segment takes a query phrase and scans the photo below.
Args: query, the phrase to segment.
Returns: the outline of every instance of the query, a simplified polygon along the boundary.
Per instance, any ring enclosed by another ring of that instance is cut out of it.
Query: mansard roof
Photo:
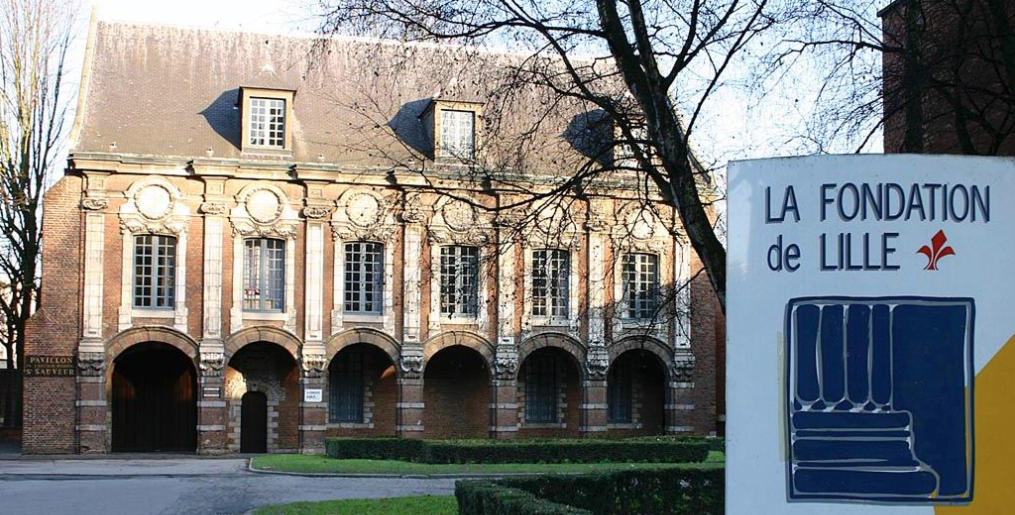
[[[548,94],[532,88],[500,102],[493,113],[489,102],[521,56],[451,45],[413,44],[358,38],[331,38],[327,45],[315,47],[316,37],[266,34],[107,22],[93,26],[71,156],[106,154],[182,162],[194,159],[246,160],[241,147],[241,111],[238,101],[241,88],[266,88],[294,91],[292,156],[285,159],[295,163],[330,164],[342,167],[388,168],[431,146],[420,116],[435,98],[458,102],[487,103],[484,128],[485,158],[506,164],[519,154],[518,138],[540,120],[539,131],[525,143],[532,156],[511,164],[526,173],[579,163],[583,157],[564,136],[583,108],[575,103],[564,102],[543,119]]]

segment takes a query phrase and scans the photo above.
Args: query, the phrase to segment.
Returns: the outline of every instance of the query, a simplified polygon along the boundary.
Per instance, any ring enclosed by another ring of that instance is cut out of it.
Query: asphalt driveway
[[[226,515],[241,514],[261,505],[294,502],[354,498],[372,498],[430,494],[435,495],[451,495],[454,489],[454,479],[303,477],[248,472],[246,459],[214,459],[182,458],[176,459],[0,460],[0,512],[7,514],[39,514],[54,515],[84,513],[123,514],[173,514],[180,513]]]

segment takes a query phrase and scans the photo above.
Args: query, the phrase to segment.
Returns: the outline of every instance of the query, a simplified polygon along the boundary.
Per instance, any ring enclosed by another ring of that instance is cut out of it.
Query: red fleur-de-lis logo
[[[950,246],[945,246],[947,238],[943,230],[939,230],[931,239],[932,247],[922,246],[917,252],[926,256],[928,260],[928,263],[923,270],[938,270],[937,264],[940,259],[946,256],[955,255],[954,249]]]

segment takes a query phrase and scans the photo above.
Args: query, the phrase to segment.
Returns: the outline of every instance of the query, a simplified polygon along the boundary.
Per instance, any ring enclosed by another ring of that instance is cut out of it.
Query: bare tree
[[[38,302],[38,267],[41,248],[40,204],[47,176],[58,166],[65,137],[65,125],[68,103],[65,92],[65,62],[72,38],[73,6],[62,0],[0,0],[0,137],[0,271],[9,291],[0,297],[0,310],[4,319],[8,360],[17,360],[8,367],[23,371],[25,332],[25,324]],[[21,373],[9,375],[14,383],[5,388],[5,420],[21,425]]]
[[[885,151],[922,153],[927,151],[987,155],[1015,153],[1015,7],[1003,0],[901,0],[889,3],[866,0],[816,0],[797,12],[783,43],[766,61],[763,76],[783,78],[788,68],[803,66],[818,73],[819,88],[813,119],[806,134],[822,151],[836,141],[850,143],[857,151],[870,146],[874,137],[885,131]],[[780,86],[772,81],[763,90],[775,90]]]
[[[566,102],[581,107],[589,120],[599,120],[609,127],[609,147],[588,153],[584,163],[571,163],[565,179],[533,196],[540,201],[550,195],[588,191],[606,174],[622,175],[636,182],[649,198],[658,199],[677,210],[684,234],[698,254],[725,310],[725,248],[716,233],[709,206],[717,197],[706,178],[707,172],[693,153],[691,141],[704,104],[723,84],[723,75],[756,35],[772,26],[782,14],[766,0],[602,0],[559,3],[526,0],[321,0],[321,34],[363,34],[414,41],[439,41],[509,48],[521,57],[510,65],[511,72],[497,78],[500,93],[523,89],[542,92],[547,113]],[[623,152],[625,159],[610,161],[603,156]],[[536,114],[537,125],[547,119]]]

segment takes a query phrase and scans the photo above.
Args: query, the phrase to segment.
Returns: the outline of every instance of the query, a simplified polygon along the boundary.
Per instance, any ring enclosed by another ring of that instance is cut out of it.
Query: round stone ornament
[[[148,219],[160,219],[169,214],[173,206],[173,201],[171,195],[167,189],[160,185],[149,185],[142,188],[135,196],[135,204],[139,212]]]

